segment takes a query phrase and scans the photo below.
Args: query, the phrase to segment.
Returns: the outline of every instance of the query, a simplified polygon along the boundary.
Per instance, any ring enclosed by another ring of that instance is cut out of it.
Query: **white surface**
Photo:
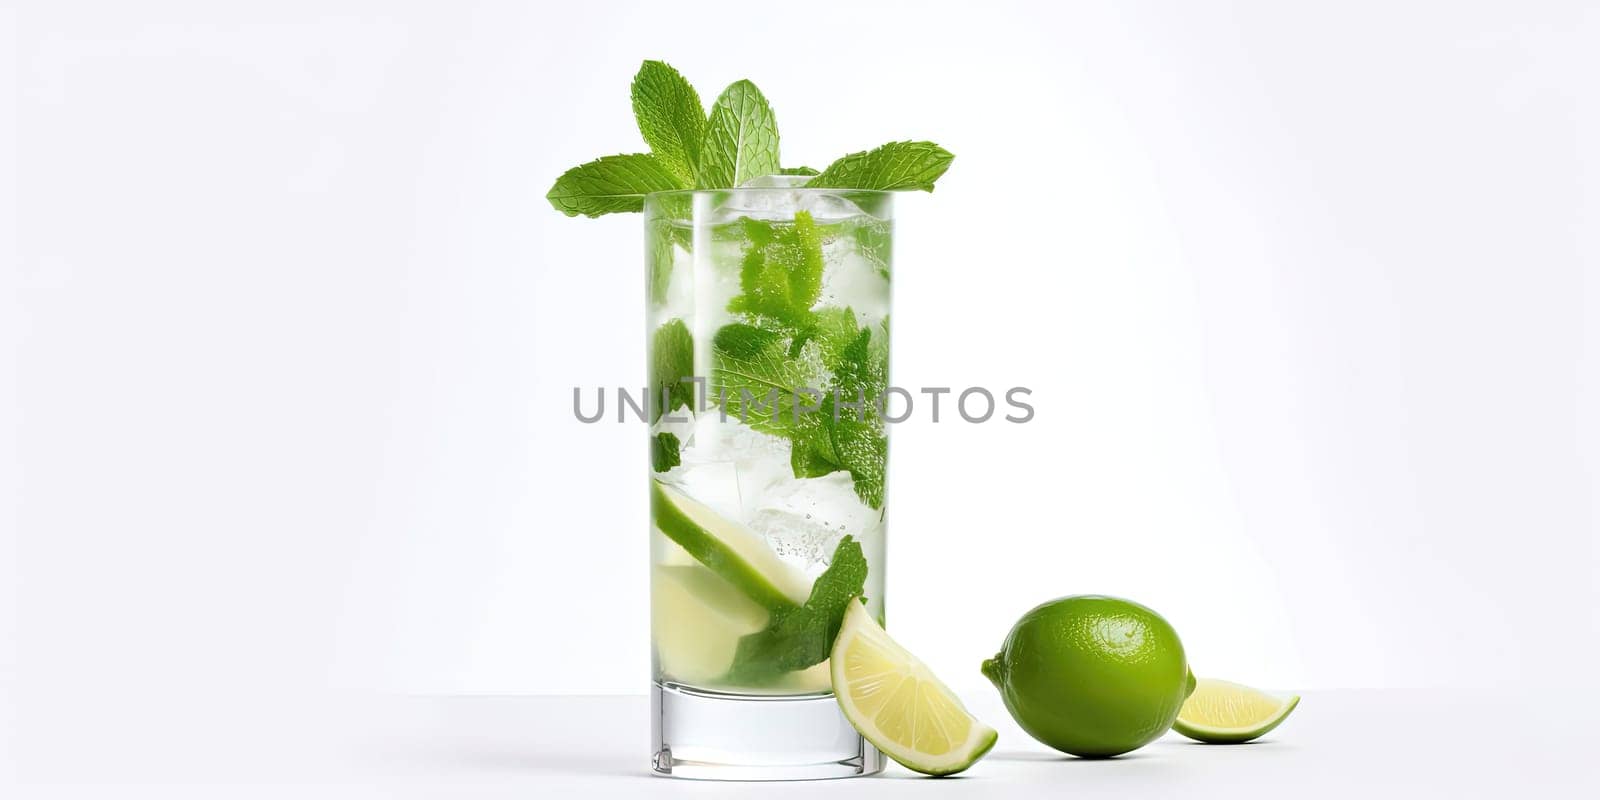
[[[888,612],[895,634],[964,689],[1020,612],[1054,595],[1098,590],[1138,598],[1171,618],[1205,672],[1277,686],[1588,685],[1593,679],[1596,598],[1597,164],[1600,18],[1585,2],[1079,3],[466,2],[57,0],[16,3],[14,49],[19,257],[1,265],[16,389],[0,399],[16,506],[18,627],[23,731],[109,730],[135,737],[154,718],[237,736],[255,723],[223,700],[247,688],[268,717],[279,699],[329,686],[432,692],[641,691],[647,670],[643,429],[575,422],[569,387],[641,382],[643,288],[638,219],[566,220],[541,197],[560,170],[603,153],[639,149],[625,93],[640,58],[668,58],[711,96],[732,79],[752,77],[775,102],[789,162],[813,164],[894,138],[932,137],[959,154],[937,194],[900,203],[895,370],[902,385],[1031,385],[1039,417],[1028,426],[911,423],[895,431]],[[1166,761],[1111,767],[1161,772]]]
[[[104,751],[80,746],[35,756],[20,798],[105,797],[105,784],[117,784],[116,797],[184,798],[188,797],[407,798],[744,797],[1175,798],[1519,797],[1536,788],[1542,798],[1593,797],[1600,784],[1591,761],[1593,704],[1525,706],[1526,699],[1501,691],[1343,691],[1310,693],[1290,718],[1264,740],[1240,746],[1204,746],[1172,734],[1126,757],[1089,762],[1056,754],[1024,736],[997,707],[992,691],[970,706],[1001,731],[992,754],[959,778],[929,781],[894,765],[882,777],[805,783],[717,784],[656,778],[648,774],[648,702],[642,697],[478,697],[382,699],[324,705],[320,726],[296,726],[286,713],[283,727],[264,728],[243,739],[219,740],[191,731],[177,748],[132,738]]]

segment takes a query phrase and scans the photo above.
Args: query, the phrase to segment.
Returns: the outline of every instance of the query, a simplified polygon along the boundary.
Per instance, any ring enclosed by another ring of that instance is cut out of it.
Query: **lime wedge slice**
[[[703,566],[694,564],[689,566],[655,566],[652,576],[652,636],[659,669],[671,680],[697,685],[709,685],[729,671],[740,638],[765,628],[769,613],[726,581]]]
[[[833,647],[830,660],[833,690],[844,715],[863,737],[903,766],[928,775],[950,775],[967,769],[992,748],[998,733],[969,714],[959,700],[924,664],[892,640],[859,602],[851,602]]]
[[[1297,706],[1300,699],[1298,695],[1282,697],[1242,685],[1214,679],[1199,679],[1194,691],[1182,707],[1174,725],[1174,730],[1187,737],[1206,743],[1241,743],[1260,737],[1278,726]]]
[[[791,609],[807,601],[811,585],[803,572],[781,560],[758,534],[743,525],[723,517],[708,507],[680,492],[657,481],[652,481],[652,510],[657,528],[710,570],[768,611]]]

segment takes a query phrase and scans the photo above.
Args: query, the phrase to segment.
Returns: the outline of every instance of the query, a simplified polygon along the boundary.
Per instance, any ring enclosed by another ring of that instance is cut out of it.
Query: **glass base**
[[[852,728],[831,695],[767,696],[715,693],[658,681],[652,688],[653,770],[657,775],[704,780],[804,780],[854,777],[882,772],[886,758]]]

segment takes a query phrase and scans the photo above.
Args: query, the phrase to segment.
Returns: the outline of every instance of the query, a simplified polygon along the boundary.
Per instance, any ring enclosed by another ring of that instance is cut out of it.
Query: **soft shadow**
[[[995,752],[986,757],[989,760],[1021,762],[1054,762],[1087,763],[1119,762],[1139,759],[1145,756],[1136,752],[1105,758],[1085,758],[1063,753],[1044,753],[1032,751],[1011,751],[1009,752]]]

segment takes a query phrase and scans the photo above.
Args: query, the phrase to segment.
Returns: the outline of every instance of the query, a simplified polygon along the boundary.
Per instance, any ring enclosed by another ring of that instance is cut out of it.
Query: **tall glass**
[[[772,178],[765,187],[657,193],[645,199],[650,385],[652,624],[654,770],[663,775],[719,779],[809,779],[873,774],[883,769],[884,757],[854,731],[833,699],[827,655],[844,604],[859,596],[883,620],[887,432],[882,413],[888,381],[892,196],[885,192],[788,188],[798,181]]]

